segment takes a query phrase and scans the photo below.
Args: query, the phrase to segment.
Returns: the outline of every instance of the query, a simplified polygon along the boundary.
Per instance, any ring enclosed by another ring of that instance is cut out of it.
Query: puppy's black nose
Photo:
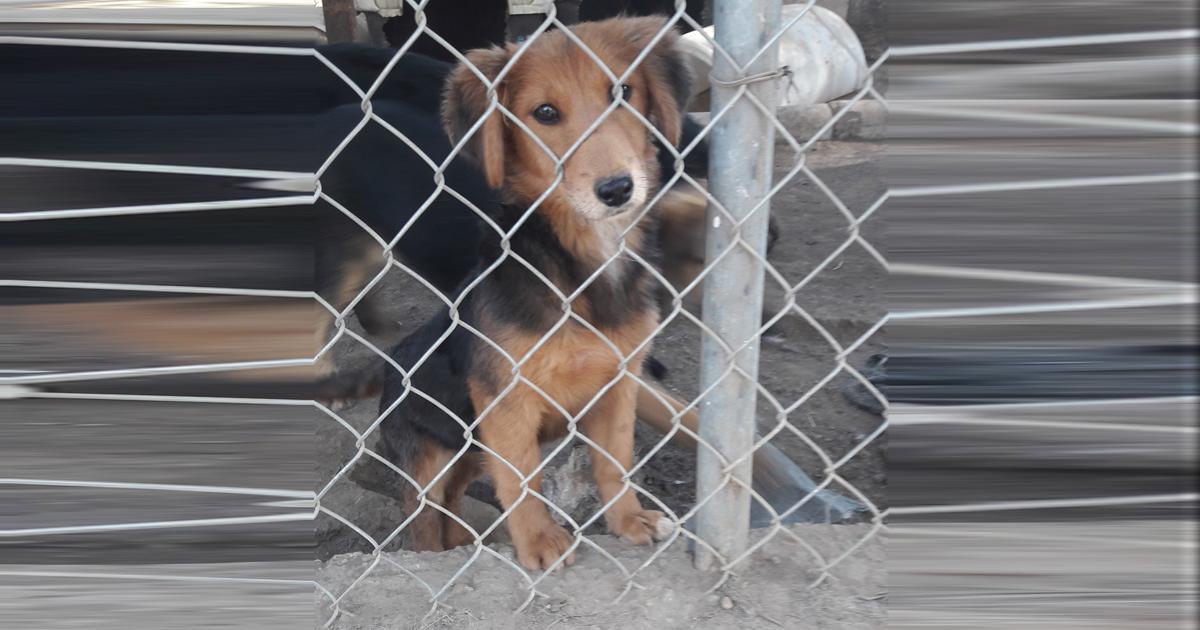
[[[626,175],[603,179],[598,182],[595,187],[596,196],[606,205],[610,207],[617,207],[622,205],[627,202],[631,198],[633,190],[633,183],[631,178]]]

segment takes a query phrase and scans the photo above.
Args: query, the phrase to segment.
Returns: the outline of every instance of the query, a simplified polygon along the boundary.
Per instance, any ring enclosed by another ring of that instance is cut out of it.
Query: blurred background
[[[91,48],[19,46],[24,36],[169,42],[310,46],[323,40],[321,8],[312,2],[0,2],[0,52],[0,190],[0,212],[148,206],[151,210],[181,203],[230,203],[228,209],[0,223],[0,279],[248,289],[248,294],[27,288],[0,280],[0,378],[254,361],[278,367],[125,377],[26,385],[50,399],[21,397],[0,402],[0,530],[22,530],[0,538],[0,627],[55,627],[313,627],[313,539],[314,433],[321,416],[308,402],[312,371],[302,363],[315,354],[318,311],[311,297],[316,226],[312,203],[295,199],[258,207],[235,207],[238,201],[296,196],[248,187],[245,183],[316,169],[322,159],[311,146],[314,104],[274,92],[319,74],[310,58],[264,73],[273,57]],[[228,171],[207,174],[135,172],[88,167],[98,162],[222,167]],[[7,156],[74,161],[71,169],[2,162]],[[261,398],[296,400],[299,405],[253,403]],[[108,488],[77,484],[95,480],[121,482]],[[60,486],[31,485],[31,480],[61,480]],[[111,393],[137,396],[105,400]],[[103,527],[135,523],[132,529]]]
[[[890,622],[897,627],[1030,628],[1150,628],[1193,627],[1194,572],[1196,348],[1195,330],[1196,164],[1195,3],[1169,1],[914,2],[892,3],[888,36],[894,54],[889,69],[886,178],[893,195],[886,212],[890,261],[888,395],[892,401],[888,461],[889,493],[894,508],[889,521]],[[937,53],[936,45],[1096,36],[1096,41],[1030,42],[1034,47]]]

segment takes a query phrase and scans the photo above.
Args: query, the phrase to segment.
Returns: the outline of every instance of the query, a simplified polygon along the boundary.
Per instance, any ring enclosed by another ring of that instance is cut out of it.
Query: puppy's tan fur
[[[590,270],[613,264],[612,281],[619,282],[621,260],[610,261],[621,247],[642,251],[647,234],[645,208],[657,179],[656,145],[640,118],[648,118],[670,143],[678,143],[681,108],[655,55],[669,55],[675,35],[662,38],[651,55],[627,77],[628,103],[641,115],[619,107],[596,127],[596,122],[609,106],[613,83],[594,61],[561,33],[547,33],[527,49],[496,87],[498,101],[524,124],[517,124],[496,111],[486,115],[487,89],[471,71],[460,65],[448,82],[445,113],[451,136],[477,111],[487,116],[469,150],[479,160],[488,181],[508,203],[524,207],[550,190],[537,209],[559,245],[580,268]],[[487,344],[477,344],[467,382],[473,408],[482,415],[477,438],[492,452],[483,458],[502,505],[511,510],[507,524],[521,563],[531,569],[549,567],[567,552],[573,537],[552,519],[545,505],[522,489],[540,490],[540,474],[530,477],[540,461],[539,443],[565,434],[569,417],[582,415],[578,426],[602,453],[593,452],[593,471],[602,503],[609,504],[605,517],[610,531],[640,545],[652,542],[661,513],[643,508],[623,479],[633,463],[633,433],[639,386],[635,380],[621,376],[623,368],[638,377],[659,317],[653,300],[629,300],[629,314],[598,316],[596,309],[604,307],[583,291],[572,300],[571,311],[588,325],[568,323],[549,332],[483,313],[477,326],[504,354]],[[664,26],[660,19],[618,19],[578,26],[572,31],[619,77]],[[628,173],[634,183],[634,193],[622,207],[607,209],[592,192],[599,179]],[[492,80],[516,56],[515,45],[471,52],[467,60]],[[565,295],[577,294],[580,279],[554,266],[540,270]],[[636,286],[621,287],[632,294],[651,294],[653,278],[645,274],[628,276]],[[560,116],[552,125],[536,119],[534,112],[543,104],[552,104]],[[513,385],[511,358],[520,361],[520,380]],[[564,159],[560,183],[553,158]]]

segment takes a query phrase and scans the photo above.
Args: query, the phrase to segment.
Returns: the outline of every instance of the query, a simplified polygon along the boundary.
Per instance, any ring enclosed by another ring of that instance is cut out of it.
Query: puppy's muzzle
[[[595,187],[595,194],[600,201],[610,208],[616,208],[622,206],[630,200],[633,194],[634,186],[632,179],[629,175],[621,175],[600,180]]]

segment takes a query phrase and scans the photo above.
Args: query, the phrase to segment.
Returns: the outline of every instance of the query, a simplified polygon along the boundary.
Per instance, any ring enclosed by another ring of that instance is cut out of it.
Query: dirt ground
[[[811,553],[781,534],[769,541],[760,552],[764,560],[714,589],[719,574],[696,572],[683,541],[677,541],[634,577],[636,585],[617,601],[624,588],[619,569],[594,549],[582,549],[576,564],[536,585],[539,593],[522,613],[512,614],[529,596],[528,582],[510,566],[491,554],[483,553],[448,587],[441,606],[431,607],[429,588],[439,591],[474,554],[468,547],[440,554],[404,552],[390,553],[349,592],[332,627],[346,630],[371,628],[512,630],[532,628],[578,629],[619,628],[638,630],[777,628],[845,629],[882,627],[885,619],[883,545],[877,536],[830,570],[832,575],[813,588],[808,586],[820,576]],[[830,559],[868,533],[869,527],[861,526],[795,526],[790,530]],[[371,555],[346,553],[319,565],[317,580],[336,594],[358,578],[372,562]],[[649,557],[650,552],[601,535],[591,539],[631,572]],[[318,603],[318,618],[327,618],[331,613],[327,600]],[[492,544],[493,549],[512,561],[511,547]],[[425,586],[399,570],[391,561],[418,575]]]

